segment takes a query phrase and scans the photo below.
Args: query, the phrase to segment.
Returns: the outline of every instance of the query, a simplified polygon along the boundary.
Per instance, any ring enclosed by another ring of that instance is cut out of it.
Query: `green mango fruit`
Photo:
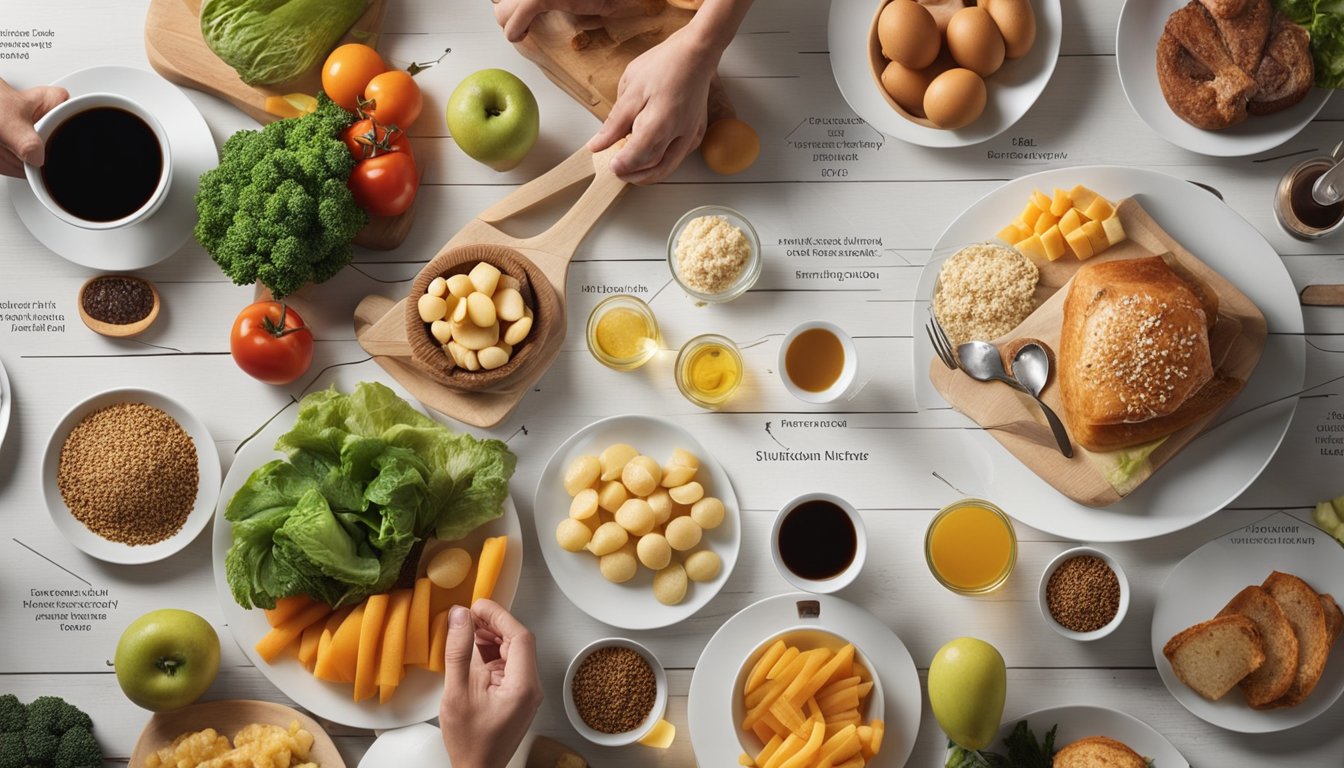
[[[928,694],[935,718],[949,738],[959,746],[972,750],[987,749],[998,731],[1006,698],[1006,667],[1001,654],[989,643],[975,638],[964,637],[951,640],[937,652],[929,668],[928,681]]]

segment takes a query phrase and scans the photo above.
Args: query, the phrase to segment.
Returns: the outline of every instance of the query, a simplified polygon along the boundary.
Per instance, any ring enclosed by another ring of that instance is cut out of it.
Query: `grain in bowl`
[[[755,282],[761,271],[759,239],[754,229],[742,214],[730,208],[715,206],[704,206],[687,212],[674,227],[668,241],[669,266],[676,280],[689,295],[703,303],[727,302],[747,291]]]
[[[944,263],[939,272],[932,305],[934,314],[954,346],[972,340],[991,340],[1001,337],[1023,322],[1036,309],[1035,288],[1039,279],[1039,269],[1031,260],[1011,247],[981,243],[962,248]]]

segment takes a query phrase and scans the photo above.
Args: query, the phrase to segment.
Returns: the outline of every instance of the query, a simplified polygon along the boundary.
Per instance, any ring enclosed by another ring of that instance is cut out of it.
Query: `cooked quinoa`
[[[675,253],[678,277],[686,286],[701,293],[716,294],[725,292],[735,284],[746,268],[751,255],[751,245],[744,233],[721,215],[699,216],[686,224],[677,240]]]
[[[972,340],[992,340],[1004,335],[1024,321],[1036,307],[1034,293],[1040,272],[1032,261],[1013,248],[989,244],[975,244],[961,249],[945,262],[939,273],[937,289],[933,299],[933,312],[954,346]]]

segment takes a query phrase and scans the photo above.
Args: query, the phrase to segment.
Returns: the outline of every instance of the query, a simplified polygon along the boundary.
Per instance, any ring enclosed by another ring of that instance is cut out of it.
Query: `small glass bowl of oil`
[[[741,384],[744,371],[743,361],[738,348],[732,340],[717,334],[704,334],[691,339],[682,346],[675,365],[675,376],[678,389],[690,402],[707,409],[718,409],[731,399]]]
[[[601,363],[615,370],[626,371],[635,370],[650,360],[661,349],[662,341],[656,317],[647,303],[635,296],[622,294],[608,297],[595,306],[589,316],[587,326],[587,344],[592,355]]]

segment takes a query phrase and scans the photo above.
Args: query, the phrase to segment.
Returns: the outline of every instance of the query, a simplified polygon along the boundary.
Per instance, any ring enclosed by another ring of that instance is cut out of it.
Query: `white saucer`
[[[112,92],[138,101],[159,120],[169,138],[173,161],[172,182],[166,199],[158,211],[140,223],[114,230],[89,230],[68,224],[51,213],[37,200],[25,179],[9,179],[9,193],[19,217],[37,239],[62,258],[88,268],[107,271],[130,271],[156,264],[179,250],[189,240],[197,217],[194,200],[201,174],[218,165],[218,154],[210,129],[197,109],[179,89],[150,71],[133,68],[108,66],[79,70],[53,83],[66,88],[72,96],[96,92]]]

